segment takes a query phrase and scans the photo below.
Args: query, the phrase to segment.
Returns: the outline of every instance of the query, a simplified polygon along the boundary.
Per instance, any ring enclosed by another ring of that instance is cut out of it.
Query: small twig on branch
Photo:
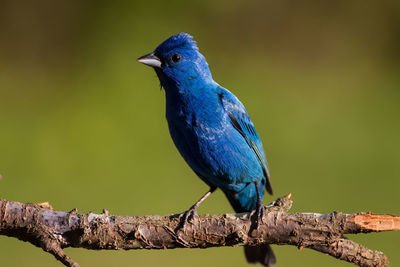
[[[103,214],[79,214],[76,209],[70,212],[53,211],[48,203],[34,204],[26,204],[4,200],[0,200],[0,235],[4,235],[17,238],[31,243],[54,255],[57,259],[67,266],[80,266],[64,253],[62,249],[66,247],[77,247],[89,249],[161,249],[184,248],[202,248],[222,246],[257,245],[265,243],[283,245],[296,245],[299,249],[310,248],[328,254],[336,258],[366,267],[379,266],[389,266],[388,259],[382,252],[374,251],[343,237],[344,234],[364,233],[394,230],[400,230],[400,216],[388,215],[377,215],[368,213],[348,214],[337,212],[328,214],[306,213],[287,213],[292,204],[289,195],[278,199],[266,207],[266,211],[258,229],[249,233],[251,224],[248,213],[216,215],[197,215],[193,222],[188,224],[185,231],[176,231],[179,224],[179,219],[177,215],[158,216],[116,216],[108,215],[108,211],[104,209]]]

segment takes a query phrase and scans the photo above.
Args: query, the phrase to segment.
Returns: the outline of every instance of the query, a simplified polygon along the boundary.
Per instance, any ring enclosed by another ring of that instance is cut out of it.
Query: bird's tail
[[[233,192],[225,191],[225,194],[230,202],[236,213],[244,212],[248,212],[256,208],[257,198],[257,194],[255,186],[253,183],[250,183],[238,192]],[[276,258],[272,249],[269,244],[265,244],[258,246],[244,246],[246,258],[249,263],[257,264],[258,263],[268,267],[276,265]],[[263,187],[260,193],[262,197],[263,191],[262,193]]]
[[[276,258],[274,253],[270,245],[266,244],[262,244],[264,245],[256,246],[245,246],[244,249],[246,258],[249,263],[255,264],[259,263],[263,265],[264,266],[270,267],[275,265],[276,263]]]

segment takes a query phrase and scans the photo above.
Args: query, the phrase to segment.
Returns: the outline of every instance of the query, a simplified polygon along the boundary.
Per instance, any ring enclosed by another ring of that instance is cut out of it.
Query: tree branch
[[[34,204],[26,204],[4,200],[0,200],[0,234],[20,239],[31,243],[54,255],[57,259],[67,266],[80,266],[64,253],[62,249],[66,247],[79,247],[89,249],[126,249],[162,249],[185,248],[203,248],[221,246],[257,245],[265,243],[283,245],[296,245],[299,249],[310,248],[328,254],[336,258],[366,267],[377,266],[389,266],[388,259],[382,252],[374,251],[343,237],[344,234],[364,233],[394,230],[400,230],[400,216],[388,215],[376,215],[368,213],[348,214],[337,212],[328,214],[306,213],[287,213],[292,204],[289,195],[278,199],[266,207],[266,211],[258,229],[254,230],[248,213],[216,215],[198,215],[191,223],[187,224],[185,232],[181,230],[177,231],[179,220],[179,215],[155,216],[110,216],[105,209],[102,214],[78,214],[76,209],[70,212],[54,211],[48,203]]]

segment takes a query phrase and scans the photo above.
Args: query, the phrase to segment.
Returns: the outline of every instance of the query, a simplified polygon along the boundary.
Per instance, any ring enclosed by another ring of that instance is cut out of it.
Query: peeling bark
[[[0,200],[0,234],[20,239],[31,243],[54,255],[57,259],[67,266],[80,266],[64,253],[62,249],[66,247],[77,247],[96,250],[105,249],[115,250],[124,249],[162,249],[185,248],[203,248],[221,246],[257,245],[265,243],[283,245],[294,245],[300,249],[309,248],[328,254],[336,258],[366,267],[375,266],[389,266],[388,259],[382,252],[374,251],[343,237],[344,234],[366,233],[393,230],[400,230],[400,217],[392,215],[377,215],[368,213],[350,214],[335,212],[328,214],[306,213],[287,213],[292,204],[289,195],[278,199],[266,207],[266,212],[257,230],[253,229],[249,213],[216,215],[199,215],[186,225],[185,231],[177,229],[180,222],[179,215],[153,216],[120,216],[108,215],[108,211],[104,210],[102,214],[79,214],[76,209],[70,212],[54,211],[48,203],[28,204],[4,200]]]

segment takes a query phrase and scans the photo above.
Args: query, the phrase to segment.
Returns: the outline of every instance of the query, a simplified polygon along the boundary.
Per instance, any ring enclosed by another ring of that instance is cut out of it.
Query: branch
[[[249,213],[216,215],[198,215],[191,223],[187,224],[185,232],[176,230],[179,224],[179,215],[155,216],[110,216],[105,209],[102,214],[78,214],[76,209],[70,212],[54,211],[48,203],[36,204],[27,204],[0,199],[0,235],[4,235],[17,238],[31,243],[54,255],[57,259],[67,266],[80,266],[64,253],[62,249],[68,247],[77,247],[96,250],[105,249],[113,250],[126,249],[162,249],[185,248],[202,248],[222,246],[257,245],[265,243],[283,245],[294,245],[300,249],[308,248],[328,254],[336,258],[366,267],[377,266],[389,266],[388,259],[382,252],[374,251],[343,237],[344,234],[364,233],[394,230],[400,230],[400,216],[388,215],[376,215],[368,213],[348,214],[337,212],[328,214],[306,213],[287,213],[292,204],[289,195],[278,199],[266,207],[266,211],[258,230],[253,230]]]

